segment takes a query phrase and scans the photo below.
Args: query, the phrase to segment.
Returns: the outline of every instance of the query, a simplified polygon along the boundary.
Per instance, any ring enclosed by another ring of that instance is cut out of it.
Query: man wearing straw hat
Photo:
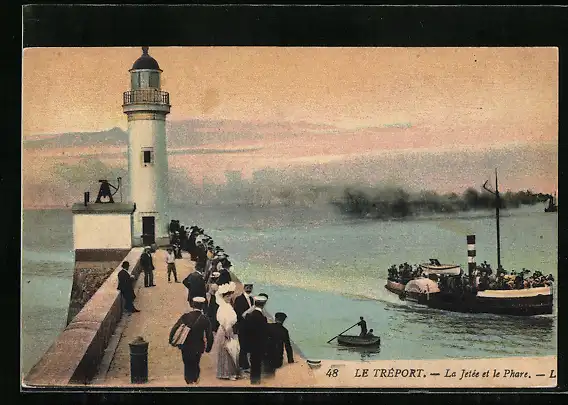
[[[168,341],[172,342],[175,333],[182,323],[191,328],[183,344],[180,345],[181,352],[184,365],[184,377],[187,384],[193,384],[199,382],[200,370],[200,362],[203,352],[210,353],[213,343],[213,338],[210,321],[203,313],[204,304],[206,300],[202,297],[195,297],[192,301],[192,307],[190,311],[181,316],[171,329]],[[207,343],[205,346],[205,339]]]

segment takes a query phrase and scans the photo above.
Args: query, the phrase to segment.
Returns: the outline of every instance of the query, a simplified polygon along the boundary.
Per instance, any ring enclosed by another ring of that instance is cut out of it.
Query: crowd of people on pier
[[[392,265],[388,270],[388,280],[406,284],[411,280],[422,277],[428,277],[439,283],[440,291],[461,292],[467,291],[472,292],[488,290],[509,290],[522,289],[552,286],[554,281],[552,274],[545,276],[539,270],[532,272],[524,267],[520,272],[513,271],[509,273],[501,267],[494,272],[490,265],[485,261],[477,266],[473,272],[471,279],[462,270],[460,275],[455,276],[449,275],[425,274],[420,265],[411,265],[406,262],[398,266]]]
[[[232,265],[228,254],[205,233],[204,229],[197,226],[185,227],[174,219],[170,224],[170,245],[167,249],[166,259],[168,282],[179,282],[175,261],[184,258],[182,251],[188,252],[190,260],[195,262],[194,270],[180,282],[187,288],[187,298],[190,310],[182,315],[170,330],[169,339],[170,344],[180,349],[184,370],[184,377],[187,384],[194,384],[199,381],[201,356],[206,353],[213,357],[216,368],[216,377],[220,379],[235,380],[249,377],[252,384],[259,384],[262,377],[271,377],[284,364],[284,349],[289,363],[295,362],[288,330],[283,325],[288,315],[277,311],[272,322],[265,310],[269,295],[263,293],[253,296],[253,284],[243,284],[243,293],[237,293],[237,285],[231,273]],[[135,298],[131,277],[128,272],[129,263],[123,262],[123,270],[119,274],[119,287],[125,302],[125,312],[140,312],[132,305]],[[144,248],[140,263],[144,276],[144,287],[154,287],[152,248],[148,246]]]

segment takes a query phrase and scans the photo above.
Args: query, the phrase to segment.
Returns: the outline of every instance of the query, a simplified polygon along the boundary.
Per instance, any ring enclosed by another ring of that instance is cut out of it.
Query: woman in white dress
[[[233,330],[233,327],[237,321],[237,317],[235,311],[230,303],[236,287],[234,283],[231,282],[227,284],[221,285],[215,294],[217,304],[219,305],[217,312],[217,319],[219,326],[215,336],[212,352],[216,358],[217,378],[235,380],[240,377],[240,371],[236,359],[238,359],[238,340]]]

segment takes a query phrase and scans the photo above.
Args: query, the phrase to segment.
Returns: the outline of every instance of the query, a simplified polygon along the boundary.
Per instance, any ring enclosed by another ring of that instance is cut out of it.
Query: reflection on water
[[[370,361],[375,360],[380,353],[380,346],[374,347],[352,347],[346,346],[336,345],[336,349],[340,352],[344,352],[352,357],[360,356],[360,361]]]
[[[427,345],[426,341],[436,342],[449,349],[466,350],[473,356],[475,351],[505,355],[521,355],[554,350],[554,339],[556,323],[553,315],[526,317],[486,314],[469,314],[438,310],[416,305],[399,305],[387,304],[385,310],[389,310],[389,323],[399,332],[421,329],[421,340]]]

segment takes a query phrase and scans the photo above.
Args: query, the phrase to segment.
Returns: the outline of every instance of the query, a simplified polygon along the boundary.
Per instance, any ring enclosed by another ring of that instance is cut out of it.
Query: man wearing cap
[[[187,384],[198,383],[200,372],[200,362],[203,352],[210,353],[213,343],[213,338],[210,321],[203,313],[203,309],[206,301],[204,297],[194,297],[192,303],[192,308],[189,312],[182,315],[174,325],[170,331],[169,340],[171,342],[176,331],[182,323],[189,327],[190,330],[185,341],[179,348],[180,348],[184,365],[184,377]]]
[[[118,286],[117,288],[121,293],[124,303],[124,308],[126,312],[130,313],[137,312],[141,312],[135,308],[133,302],[136,297],[133,287],[133,280],[131,276],[128,272],[129,268],[129,261],[123,261],[121,269],[118,274]]]
[[[275,323],[269,323],[268,327],[267,362],[272,369],[280,368],[283,364],[283,357],[284,347],[286,350],[288,363],[293,363],[294,361],[293,353],[288,330],[282,325],[287,317],[286,313],[280,312],[275,313]]]
[[[153,279],[153,273],[154,267],[151,254],[151,250],[150,246],[146,246],[141,256],[140,260],[140,264],[143,270],[144,274],[144,287],[150,287],[155,286]]]
[[[262,293],[258,294],[258,297],[261,297],[265,299],[261,311],[266,317],[265,306],[266,308],[266,303],[268,299],[268,295],[265,293]],[[254,306],[245,311],[242,315],[243,318],[246,318],[248,315],[254,311],[256,307]]]
[[[189,274],[183,281],[184,286],[188,289],[188,301],[191,305],[193,297],[201,297],[205,298],[207,293],[205,282],[201,273],[197,269]]]
[[[250,294],[252,293],[253,288],[253,284],[244,284],[243,289],[244,290],[242,294],[236,297],[234,304],[234,309],[237,316],[237,322],[236,327],[238,335],[240,347],[239,358],[239,365],[242,371],[248,371],[250,367],[248,356],[250,352],[246,338],[246,332],[243,330],[246,328],[243,317],[243,313],[254,306],[254,301]]]
[[[250,351],[250,380],[252,384],[259,384],[261,379],[262,362],[265,355],[268,335],[267,328],[267,319],[262,310],[267,300],[264,296],[256,296],[254,299],[254,306],[252,312],[245,317],[244,322],[244,334],[247,342],[247,346]]]

